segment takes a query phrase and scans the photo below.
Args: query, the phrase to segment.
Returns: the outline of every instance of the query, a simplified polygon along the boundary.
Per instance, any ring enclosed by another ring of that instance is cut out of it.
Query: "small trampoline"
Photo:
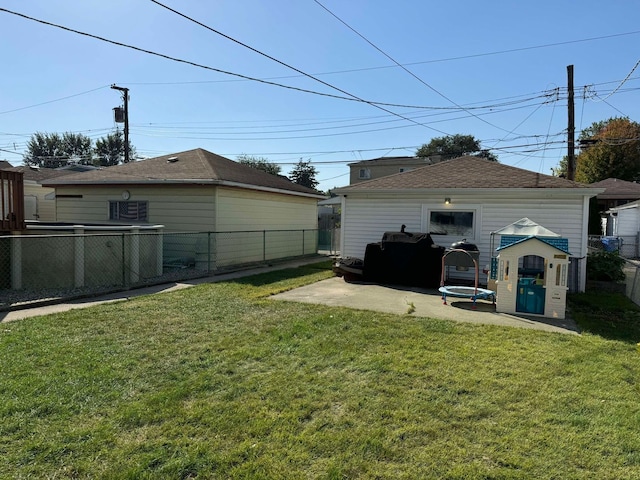
[[[465,248],[452,248],[446,251],[442,258],[442,266],[441,281],[439,291],[442,295],[443,304],[447,304],[447,296],[462,298],[466,298],[472,300],[472,309],[476,310],[476,300],[481,299],[485,300],[490,299],[495,303],[496,295],[494,291],[478,287],[479,273],[478,261],[479,253],[475,245],[467,244],[463,241],[453,245],[456,247],[461,246]],[[475,272],[474,286],[445,286],[445,265],[454,265],[458,268],[466,269],[473,266]]]
[[[475,309],[477,299],[490,300],[495,304],[495,292],[490,290],[478,287],[456,286],[441,286],[438,291],[442,294],[443,304],[447,304],[446,300],[447,296],[462,298],[467,298],[473,301],[473,305],[472,308]]]

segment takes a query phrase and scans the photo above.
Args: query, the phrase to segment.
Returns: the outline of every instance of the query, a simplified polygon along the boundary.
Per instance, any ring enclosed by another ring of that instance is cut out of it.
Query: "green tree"
[[[582,133],[580,139],[584,145],[576,159],[576,181],[587,183],[593,183],[609,178],[616,178],[629,181],[640,181],[640,124],[627,118],[612,118],[606,121],[596,122]]]
[[[314,189],[315,189],[319,182],[316,179],[317,172],[316,168],[312,165],[310,160],[306,161],[300,160],[293,168],[289,174],[290,180],[295,183],[301,185]]]
[[[421,157],[427,157],[436,155],[440,155],[445,160],[462,156],[467,155],[485,158],[492,161],[498,161],[498,158],[488,150],[482,148],[480,142],[472,135],[456,134],[442,137],[435,137],[427,144],[423,144],[416,152],[416,156]]]
[[[101,166],[112,166],[124,162],[124,157],[125,148],[123,134],[120,130],[115,130],[117,131],[97,140],[96,141],[94,152],[95,152],[97,163]],[[130,161],[133,160],[136,154],[135,148],[134,148],[129,141],[129,157]]]
[[[237,157],[237,161],[242,164],[258,169],[270,174],[276,175],[280,175],[281,171],[281,167],[278,165],[269,161],[267,158],[262,157],[258,157],[242,154]]]
[[[51,168],[57,168],[72,163],[92,164],[92,142],[90,138],[81,134],[67,132],[62,135],[55,133],[51,134],[38,132],[33,134],[27,144],[27,150],[24,160],[26,164],[42,167]]]

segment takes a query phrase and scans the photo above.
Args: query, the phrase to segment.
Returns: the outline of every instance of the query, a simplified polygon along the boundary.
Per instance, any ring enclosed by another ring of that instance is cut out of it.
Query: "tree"
[[[258,169],[270,174],[276,175],[280,175],[281,171],[281,167],[280,166],[269,161],[268,158],[251,156],[244,154],[237,157],[237,161],[242,164]]]
[[[301,185],[314,189],[319,183],[316,179],[317,172],[316,168],[312,165],[310,160],[306,161],[300,160],[293,168],[289,174],[290,180],[295,183]]]
[[[580,137],[581,142],[584,146],[576,159],[576,181],[586,183],[593,183],[609,178],[616,178],[629,181],[640,181],[640,124],[625,118],[612,118],[603,122],[596,122],[583,132]]]
[[[124,162],[124,156],[125,148],[123,135],[120,130],[116,130],[116,132],[96,140],[95,149],[94,149],[99,165],[104,166],[112,166]],[[130,161],[135,157],[136,151],[129,141],[129,157]]]
[[[416,156],[421,157],[427,157],[436,155],[440,155],[445,160],[462,156],[468,155],[485,158],[492,161],[498,161],[498,158],[488,150],[482,149],[479,141],[472,135],[456,134],[442,137],[435,137],[427,144],[423,144],[416,152]]]
[[[64,132],[62,138],[63,150],[68,157],[68,163],[77,163],[87,165],[93,165],[93,158],[92,140],[88,137],[84,135],[70,132]]]
[[[67,132],[62,135],[55,133],[52,134],[36,132],[27,143],[27,151],[24,162],[28,165],[50,168],[57,168],[72,163],[92,164],[92,143],[90,138],[83,135]]]

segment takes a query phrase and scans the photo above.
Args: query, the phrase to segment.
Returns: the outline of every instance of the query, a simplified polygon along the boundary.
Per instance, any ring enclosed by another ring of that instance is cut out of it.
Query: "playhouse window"
[[[509,279],[509,260],[502,260],[501,262],[500,260],[499,279],[501,281],[508,281]]]
[[[474,211],[430,211],[429,218],[429,233],[447,235],[462,237],[474,238]]]
[[[555,281],[556,286],[565,286],[566,284],[567,271],[567,267],[566,263],[561,265],[557,265],[556,268],[556,283]]]

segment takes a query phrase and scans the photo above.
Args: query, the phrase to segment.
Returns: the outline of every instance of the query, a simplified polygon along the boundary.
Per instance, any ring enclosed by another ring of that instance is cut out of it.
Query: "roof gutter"
[[[581,195],[592,197],[604,192],[605,188],[508,188],[504,189],[486,188],[432,188],[410,189],[351,189],[347,186],[333,191],[338,195],[351,196],[369,196],[373,195],[383,197],[397,197],[398,195],[409,196],[442,195],[446,194],[467,195],[481,195],[502,196],[506,197],[525,192],[538,194],[541,196],[570,196]]]
[[[324,199],[327,195],[302,192],[280,188],[269,187],[221,180],[207,179],[165,179],[123,180],[81,181],[66,181],[62,180],[42,183],[43,186],[54,188],[59,187],[81,187],[102,186],[137,186],[152,185],[156,186],[161,185],[213,185],[222,186],[274,193],[290,195],[318,199]]]

